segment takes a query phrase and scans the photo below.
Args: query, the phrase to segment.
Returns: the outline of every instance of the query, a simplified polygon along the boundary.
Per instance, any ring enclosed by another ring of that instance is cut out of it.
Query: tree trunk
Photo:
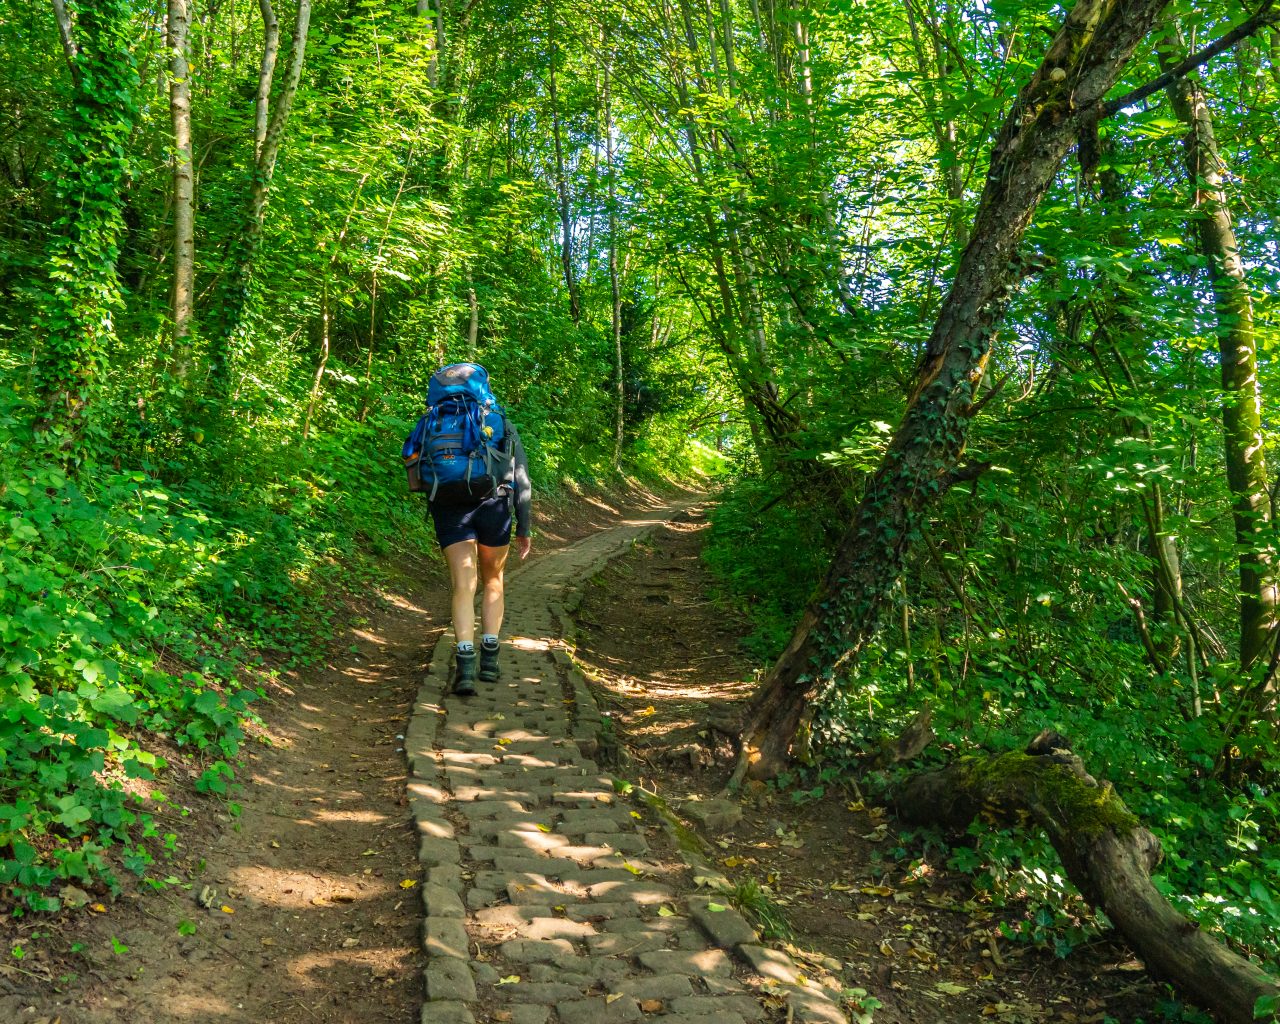
[[[303,441],[307,440],[321,391],[323,376],[330,353],[330,328],[331,324],[330,283],[353,217],[359,204],[362,192],[369,176],[367,173],[361,176],[352,204],[349,208],[342,227],[335,241],[334,250],[327,264],[322,284],[321,321],[322,332],[320,353],[304,418]]]
[[[64,53],[74,84],[79,86],[79,69],[76,62],[77,51],[72,20],[66,6],[65,0],[52,0],[52,5],[59,30],[59,34]]]
[[[320,352],[305,414],[302,435],[303,442],[308,441],[313,416],[318,403],[323,378],[330,352],[330,304],[329,300],[330,286],[328,274],[322,284],[321,309],[321,341]]]
[[[443,24],[440,0],[416,0],[416,14],[419,19],[434,25],[434,33],[428,37],[428,48],[431,54],[428,66],[428,81],[433,91],[438,88],[439,72],[439,59],[442,48]]]
[[[625,397],[622,331],[622,303],[618,263],[617,193],[610,84],[610,68],[606,65],[603,78],[606,154],[608,190],[609,269],[611,292],[611,334],[613,345],[615,380],[615,437],[613,464],[615,471],[620,470],[624,437],[625,415]]]
[[[900,573],[908,547],[920,533],[923,512],[967,473],[956,470],[965,446],[975,393],[1010,292],[1024,273],[1017,251],[1035,210],[1079,132],[1082,111],[1092,111],[1108,91],[1168,0],[1078,0],[1049,46],[1043,62],[1018,97],[997,138],[970,238],[920,363],[904,415],[815,596],[806,609],[785,651],[764,679],[742,722],[742,760],[733,780],[735,785],[747,771],[754,777],[771,777],[785,766],[791,744],[806,708],[846,660],[858,655],[875,630],[884,597]]]
[[[556,78],[556,65],[558,48],[554,40],[556,11],[554,5],[548,7],[548,33],[550,46],[548,84],[548,94],[550,102],[555,166],[555,178],[562,238],[561,245],[561,259],[564,278],[569,298],[571,317],[575,325],[579,322],[581,314],[579,295],[573,267],[572,230],[569,190],[565,170]]]
[[[273,79],[278,57],[279,39],[279,25],[271,0],[259,0],[264,32],[263,50],[260,65],[258,86],[255,98],[255,144],[254,149],[255,161],[259,160],[262,147],[266,139],[270,115],[270,98]]]
[[[53,185],[61,214],[55,225],[50,249],[48,278],[37,310],[39,345],[33,379],[43,407],[36,425],[39,431],[60,434],[59,445],[68,450],[81,431],[114,334],[114,314],[124,304],[117,270],[120,242],[125,233],[123,196],[128,165],[125,148],[134,126],[137,76],[131,56],[132,12],[129,0],[98,0],[58,6],[59,23],[70,64],[72,95],[63,116],[60,163]]]
[[[1196,79],[1184,78],[1169,84],[1167,91],[1177,116],[1188,128],[1184,141],[1184,162],[1194,194],[1195,224],[1199,250],[1207,260],[1217,313],[1223,401],[1223,439],[1238,554],[1239,585],[1240,665],[1247,672],[1269,649],[1276,626],[1277,590],[1271,547],[1275,539],[1271,521],[1261,419],[1261,403],[1252,299],[1235,232],[1211,113]],[[1161,63],[1166,69],[1175,63],[1167,52],[1161,52]]]
[[[168,0],[168,45],[170,52],[170,101],[172,129],[174,138],[173,190],[174,194],[174,275],[172,301],[172,366],[175,377],[184,378],[190,373],[192,359],[191,335],[193,329],[195,252],[194,229],[194,185],[191,126],[190,64],[188,58],[188,40],[190,13],[188,0]]]
[[[230,266],[223,280],[218,303],[219,324],[210,351],[212,390],[217,397],[224,397],[229,390],[232,341],[241,329],[248,304],[254,263],[261,242],[266,206],[285,127],[298,87],[305,57],[312,0],[299,0],[286,79],[274,106],[267,115],[278,44],[278,31],[270,0],[259,0],[264,22],[264,46],[255,116],[255,162],[248,203],[240,232],[232,243],[228,257]]]
[[[472,277],[468,274],[467,289],[467,298],[469,310],[469,315],[467,341],[467,358],[471,361],[476,361],[478,354],[478,339],[479,309],[478,300]]]
[[[1163,857],[1158,839],[1135,818],[1107,782],[1093,779],[1060,736],[1046,731],[1021,753],[965,758],[942,769],[910,777],[894,794],[898,814],[908,823],[964,829],[977,818],[1020,824],[1027,814],[1047,833],[1072,882],[1092,905],[1104,912],[1153,975],[1170,982],[1192,1001],[1211,1011],[1223,1024],[1253,1024],[1255,1006],[1260,998],[1280,995],[1280,984],[1254,963],[1228,949],[1175,910],[1150,881],[1150,873]]]
[[[370,316],[366,364],[365,383],[358,420],[362,423],[367,419],[373,386],[372,377],[376,338],[378,287],[378,271],[381,265],[391,225],[408,181],[410,171],[412,167],[416,143],[409,148],[398,188],[384,223],[373,265],[371,289]],[[343,237],[347,232],[344,226]]]

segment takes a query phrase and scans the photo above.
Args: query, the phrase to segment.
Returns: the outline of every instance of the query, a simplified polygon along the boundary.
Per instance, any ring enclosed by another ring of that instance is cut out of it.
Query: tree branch
[[[1173,82],[1184,77],[1261,28],[1280,21],[1280,10],[1274,9],[1275,0],[1266,0],[1255,14],[1236,28],[1146,84],[1123,96],[1102,105],[1100,117],[1108,117],[1164,89]]]

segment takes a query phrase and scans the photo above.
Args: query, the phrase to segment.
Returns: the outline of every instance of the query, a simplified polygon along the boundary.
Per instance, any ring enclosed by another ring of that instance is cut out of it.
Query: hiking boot
[[[469,652],[455,651],[456,664],[452,690],[453,695],[465,697],[476,695],[475,681],[476,683],[478,656],[474,650]]]
[[[500,671],[498,666],[499,646],[496,642],[491,646],[482,642],[479,652],[479,680],[486,682],[496,682],[500,676]]]

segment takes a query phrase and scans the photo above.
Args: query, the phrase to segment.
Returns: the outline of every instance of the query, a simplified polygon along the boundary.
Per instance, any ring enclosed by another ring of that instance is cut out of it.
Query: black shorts
[[[512,515],[510,495],[501,494],[477,503],[453,506],[431,503],[430,510],[439,545],[442,549],[462,541],[472,540],[487,547],[501,547],[509,545],[512,527]]]

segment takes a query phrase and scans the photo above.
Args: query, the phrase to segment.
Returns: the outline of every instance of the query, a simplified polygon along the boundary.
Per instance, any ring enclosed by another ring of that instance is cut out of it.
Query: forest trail
[[[446,695],[452,646],[443,587],[406,587],[366,592],[326,663],[283,679],[265,716],[264,742],[246,747],[238,776],[244,788],[216,815],[194,794],[170,857],[113,901],[104,889],[89,892],[90,905],[50,926],[28,921],[22,939],[41,952],[0,974],[0,1019],[43,1024],[129,1024],[152,1022],[384,1024],[494,1022],[529,1024],[638,1020],[739,1024],[786,1012],[776,987],[764,1003],[750,994],[763,980],[743,958],[784,977],[792,970],[786,957],[755,947],[755,935],[735,910],[709,911],[687,865],[649,812],[615,793],[613,781],[592,758],[602,720],[593,698],[565,650],[565,595],[680,510],[650,505],[602,528],[599,509],[579,512],[580,521],[550,524],[542,553],[510,572],[504,678],[468,702]],[[826,999],[793,997],[795,1020],[843,1021]],[[707,934],[729,949],[744,943],[736,964]]]
[[[671,509],[636,518],[517,571],[509,587],[508,618],[513,630],[502,679],[468,700],[447,695],[452,644],[440,639],[405,742],[413,766],[409,788],[425,875],[426,1004],[421,1019],[436,1024],[509,1021],[519,1024],[581,1024],[639,1020],[733,1024],[761,1020],[772,1012],[756,995],[762,972],[787,977],[793,969],[788,958],[758,946],[755,935],[735,911],[680,892],[691,888],[686,865],[645,834],[657,832],[631,801],[618,797],[613,781],[594,759],[602,721],[593,699],[564,648],[566,590],[589,577],[670,517]],[[815,992],[791,991],[791,1015],[797,1020],[841,1022],[844,1018],[830,1001]]]

